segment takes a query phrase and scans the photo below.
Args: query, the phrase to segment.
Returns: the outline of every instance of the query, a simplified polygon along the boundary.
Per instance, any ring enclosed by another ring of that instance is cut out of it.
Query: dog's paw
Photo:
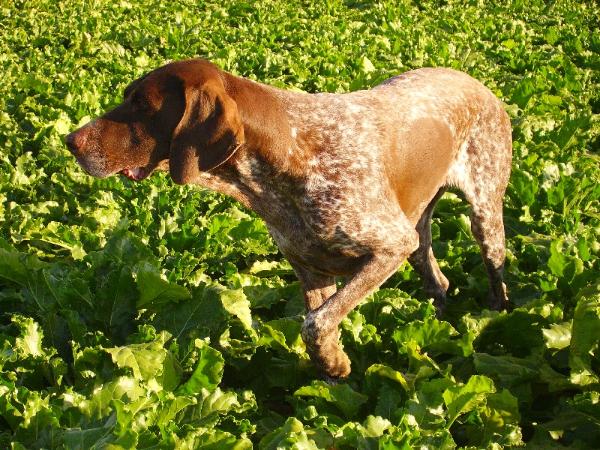
[[[343,378],[349,375],[350,371],[350,360],[339,344],[339,338],[340,334],[337,327],[332,327],[331,322],[320,317],[317,310],[308,314],[302,326],[301,333],[302,338],[305,343],[307,351],[313,362],[323,374],[331,379]]]
[[[336,337],[335,341],[328,342],[319,349],[320,351],[315,362],[323,373],[330,379],[336,380],[347,377],[351,371],[351,365],[350,360],[345,352],[341,348]]]
[[[500,283],[495,289],[490,289],[488,296],[488,300],[489,306],[491,310],[502,311],[508,309],[509,303],[506,286],[504,283]]]

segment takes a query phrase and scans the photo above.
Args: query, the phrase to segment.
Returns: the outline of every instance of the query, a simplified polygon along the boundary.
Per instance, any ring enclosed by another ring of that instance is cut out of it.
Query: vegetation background
[[[334,448],[338,449],[491,448],[527,445],[531,448],[600,448],[600,242],[600,140],[600,11],[596,1],[542,0],[489,2],[453,0],[343,1],[107,1],[0,0],[0,415],[0,448],[143,448]],[[65,149],[64,135],[119,102],[126,84],[145,72],[171,60],[204,56],[227,71],[291,90],[342,92],[370,87],[388,77],[422,66],[446,66],[462,70],[481,80],[504,101],[514,126],[514,170],[505,203],[508,256],[506,274],[513,311],[500,313],[485,310],[487,282],[478,249],[469,232],[468,208],[456,195],[447,194],[438,205],[434,222],[435,251],[451,283],[450,308],[440,321],[408,264],[342,322],[342,339],[354,369],[348,380],[332,386],[317,380],[299,336],[303,310],[297,279],[274,245],[261,220],[229,199],[197,188],[175,186],[163,173],[137,184],[120,177],[98,180],[85,175]]]

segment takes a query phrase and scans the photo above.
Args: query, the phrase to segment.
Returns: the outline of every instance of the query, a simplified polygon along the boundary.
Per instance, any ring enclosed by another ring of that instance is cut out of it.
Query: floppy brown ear
[[[181,184],[193,182],[199,175],[201,171],[210,171],[227,161],[244,142],[244,129],[236,102],[226,93],[222,84],[215,81],[206,83],[200,87],[192,86],[187,88],[185,94],[186,106],[183,116],[174,132],[171,144],[169,164],[171,176],[176,183]]]

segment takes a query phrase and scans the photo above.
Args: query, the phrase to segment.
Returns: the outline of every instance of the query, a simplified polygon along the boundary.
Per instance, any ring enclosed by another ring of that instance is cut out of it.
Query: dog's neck
[[[296,141],[284,104],[281,100],[281,94],[285,91],[279,91],[275,88],[222,72],[226,90],[236,103],[244,126],[245,140],[244,151],[256,158],[266,162],[280,173],[301,177],[304,170],[304,162],[303,152]]]
[[[305,177],[306,159],[305,151],[298,143],[293,135],[284,104],[280,97],[285,97],[286,92],[222,72],[223,79],[227,93],[235,101],[243,123],[245,142],[231,159],[214,170],[201,173],[197,184],[233,197],[245,206],[255,211],[268,222],[278,218],[269,216],[279,208],[273,208],[273,202],[283,201],[277,194],[282,185],[298,184],[293,180]],[[286,209],[294,207],[290,204]]]

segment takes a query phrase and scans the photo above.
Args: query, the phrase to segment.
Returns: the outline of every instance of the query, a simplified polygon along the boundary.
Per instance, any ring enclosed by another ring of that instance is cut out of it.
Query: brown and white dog
[[[136,80],[125,90],[124,103],[67,136],[68,147],[88,174],[102,178],[119,172],[137,181],[145,178],[157,168],[167,167],[174,182],[198,184],[232,196],[264,219],[277,245],[296,271],[304,290],[307,315],[301,333],[313,362],[329,377],[346,377],[350,371],[349,359],[339,346],[338,325],[348,312],[378,287],[407,259],[423,278],[425,289],[440,310],[444,306],[448,281],[439,269],[431,248],[430,222],[434,205],[448,186],[460,189],[472,207],[471,228],[480,245],[490,284],[489,298],[491,308],[504,309],[508,301],[502,277],[505,254],[502,203],[511,168],[511,125],[501,103],[487,88],[469,76],[453,70],[428,68],[411,71],[390,79],[372,89],[344,94],[309,94],[281,90],[228,74],[205,60],[193,59],[165,65]],[[346,276],[346,285],[336,291],[335,276]]]

